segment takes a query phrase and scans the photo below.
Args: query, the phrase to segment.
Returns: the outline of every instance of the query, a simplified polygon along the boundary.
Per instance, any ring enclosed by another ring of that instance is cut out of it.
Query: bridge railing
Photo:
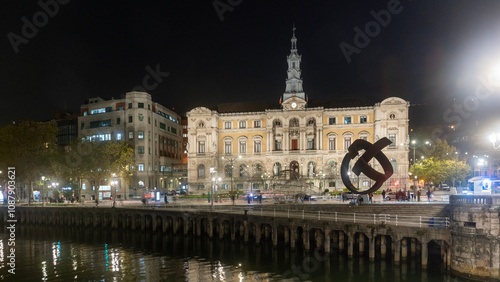
[[[450,204],[459,205],[492,205],[493,201],[493,199],[491,195],[451,195],[450,198]]]
[[[253,208],[251,209],[247,206],[221,206],[181,205],[139,205],[137,206],[127,206],[123,208],[142,209],[177,210],[178,211],[200,211],[233,214],[244,214],[258,216],[262,216],[281,217],[311,220],[318,220],[340,222],[348,222],[378,225],[376,224],[413,227],[446,228],[450,228],[450,221],[448,217],[436,217],[383,214],[350,213],[319,211],[293,210],[287,209],[273,209]]]

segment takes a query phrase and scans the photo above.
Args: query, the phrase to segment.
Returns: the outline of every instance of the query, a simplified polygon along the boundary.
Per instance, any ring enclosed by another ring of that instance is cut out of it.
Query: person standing
[[[373,194],[371,193],[369,193],[369,203],[373,203]]]
[[[421,194],[420,190],[421,189],[417,190],[417,201],[420,202],[420,198]]]
[[[168,204],[168,197],[166,193],[165,192],[164,198],[165,204]]]
[[[386,193],[385,188],[382,192],[382,195],[384,201],[385,199]]]

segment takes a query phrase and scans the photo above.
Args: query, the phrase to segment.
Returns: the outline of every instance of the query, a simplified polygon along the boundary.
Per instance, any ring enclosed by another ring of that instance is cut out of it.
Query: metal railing
[[[339,212],[319,211],[294,210],[286,209],[276,209],[250,208],[247,206],[220,206],[216,207],[197,205],[187,205],[179,204],[177,205],[148,205],[124,206],[119,208],[134,209],[148,209],[187,211],[213,212],[231,214],[243,214],[255,216],[261,216],[302,219],[309,220],[319,220],[337,222],[347,222],[378,225],[379,224],[386,225],[412,227],[450,228],[450,221],[448,217],[436,217],[387,214],[348,213]]]

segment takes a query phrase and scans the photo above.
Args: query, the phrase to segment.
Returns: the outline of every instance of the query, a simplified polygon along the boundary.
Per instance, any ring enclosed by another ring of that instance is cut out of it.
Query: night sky
[[[339,1],[273,1],[239,0],[197,1],[139,1],[49,0],[33,1],[3,0],[1,12],[0,71],[1,98],[0,103],[0,124],[26,119],[45,120],[52,119],[57,111],[78,112],[79,106],[91,97],[118,98],[128,91],[141,86],[149,68],[160,70],[159,83],[149,90],[154,100],[184,115],[186,111],[198,106],[213,106],[224,102],[277,101],[284,91],[287,66],[286,57],[290,52],[290,40],[295,22],[305,93],[312,99],[373,96],[379,97],[400,96],[413,104],[434,103],[441,105],[453,98],[459,101],[472,94],[480,76],[487,76],[490,67],[495,63],[500,64],[500,0],[487,0]],[[346,59],[340,47],[343,41],[354,49],[355,28],[365,30],[368,23],[372,37]],[[386,15],[382,10],[392,10],[391,18],[381,25],[369,23],[374,20],[373,12]],[[49,4],[50,16],[39,3],[58,3],[58,8]],[[36,32],[27,27],[35,22],[39,25]]]

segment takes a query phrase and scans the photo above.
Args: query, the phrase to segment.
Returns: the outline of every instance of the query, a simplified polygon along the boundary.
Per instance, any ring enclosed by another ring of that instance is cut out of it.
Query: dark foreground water
[[[16,275],[8,274],[7,256],[8,254],[7,235],[4,227],[0,236],[0,279],[7,281],[364,281],[467,281],[444,273],[441,268],[431,261],[429,269],[423,271],[415,260],[397,265],[392,264],[390,260],[371,262],[366,258],[348,259],[344,253],[335,253],[327,255],[312,251],[307,253],[299,248],[293,252],[287,247],[281,246],[274,248],[268,243],[258,246],[236,242],[213,240],[202,238],[143,233],[134,231],[117,231],[105,229],[17,226],[16,233]]]

